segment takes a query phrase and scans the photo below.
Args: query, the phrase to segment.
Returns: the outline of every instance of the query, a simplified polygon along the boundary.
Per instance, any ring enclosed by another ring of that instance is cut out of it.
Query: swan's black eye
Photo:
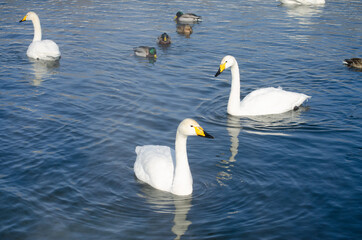
[[[195,126],[191,125],[189,126],[193,127]]]

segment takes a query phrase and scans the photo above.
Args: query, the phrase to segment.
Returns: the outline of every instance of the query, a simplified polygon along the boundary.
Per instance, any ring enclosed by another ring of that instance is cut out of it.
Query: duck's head
[[[37,14],[34,12],[31,11],[27,13],[22,20],[18,21],[21,22],[23,22],[27,20],[33,20],[37,18],[38,18]]]
[[[216,77],[220,74],[226,69],[234,65],[236,61],[234,57],[230,55],[226,55],[228,56],[225,56],[222,60],[220,64],[220,66],[216,74],[215,73],[215,77]]]
[[[175,14],[177,15],[173,18],[176,19],[182,16],[183,14],[183,12],[179,11]]]
[[[149,52],[151,56],[152,54],[154,58],[157,58],[156,51],[157,50],[153,47],[149,48]]]
[[[188,118],[186,119],[185,119],[180,123],[178,127],[177,132],[187,136],[199,136],[207,138],[214,138],[214,137],[206,132],[195,120]]]
[[[167,33],[163,33],[161,36],[162,41],[166,42],[169,41],[169,37]]]

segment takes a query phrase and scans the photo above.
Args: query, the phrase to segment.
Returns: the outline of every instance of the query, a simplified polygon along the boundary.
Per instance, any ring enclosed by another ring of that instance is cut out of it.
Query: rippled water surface
[[[345,67],[342,62],[345,58],[362,57],[362,4],[360,0],[328,0],[323,7],[285,7],[272,0],[230,1],[42,1],[1,1],[0,83],[0,239],[331,239],[362,239],[362,120],[362,72]],[[194,181],[194,193],[188,197],[179,197],[159,191],[137,181],[132,170],[136,155],[134,150],[137,145],[154,144],[173,146],[177,125],[186,117],[195,118],[215,140],[191,137],[188,142],[188,154]],[[242,97],[255,88],[273,86],[311,95],[311,100],[298,110],[279,115],[248,118],[227,116],[226,110],[231,78],[229,69],[215,79],[221,59],[228,54],[235,56],[240,66]],[[35,61],[27,58],[26,51],[33,37],[33,27],[30,21],[18,23],[30,9],[40,16],[44,39],[53,39],[59,46],[63,56],[59,63]],[[193,25],[193,34],[188,38],[176,33],[176,24],[172,19],[178,10],[202,15],[204,22]],[[132,48],[141,45],[156,46],[158,59],[153,61],[133,56]],[[165,31],[174,41],[170,47],[162,48],[156,45],[156,37]]]

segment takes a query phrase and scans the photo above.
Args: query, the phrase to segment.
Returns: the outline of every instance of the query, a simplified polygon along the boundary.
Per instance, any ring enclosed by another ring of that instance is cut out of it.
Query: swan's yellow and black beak
[[[214,137],[206,132],[206,130],[205,132],[201,126],[194,126],[197,136],[201,136],[202,137],[214,139]]]
[[[221,63],[217,73],[215,74],[215,78],[216,77],[224,71],[225,69],[226,62],[222,64]]]
[[[26,21],[27,15],[26,16],[25,15],[23,19],[18,22],[21,22]]]

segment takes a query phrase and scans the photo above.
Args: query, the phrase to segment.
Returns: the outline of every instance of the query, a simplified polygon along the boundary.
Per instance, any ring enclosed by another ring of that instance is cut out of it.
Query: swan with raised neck
[[[157,189],[164,191],[170,192],[176,195],[190,195],[193,191],[193,180],[189,165],[187,153],[187,140],[188,136],[199,136],[209,138],[214,138],[203,129],[194,119],[184,119],[179,125],[177,129],[175,143],[175,150],[172,149],[166,146],[153,145],[137,146],[136,149],[137,157],[134,166],[134,171],[137,178]]]
[[[279,88],[270,87],[266,88],[261,88],[253,91],[246,96],[240,102],[240,76],[238,64],[236,60],[233,56],[227,55],[222,60],[215,77],[222,73],[225,69],[230,68],[232,77],[231,86],[227,109],[228,114],[236,116],[254,116],[261,115],[278,114],[297,109],[303,102],[311,97],[301,93],[292,92],[283,90],[279,87]]]
[[[34,31],[34,35],[32,43],[29,46],[27,52],[27,56],[31,58],[45,60],[57,60],[60,58],[61,54],[58,46],[54,41],[50,40],[42,40],[42,33],[40,21],[38,15],[34,12],[30,11],[25,15],[23,19],[18,22],[23,22],[29,20],[31,20],[33,24]]]

